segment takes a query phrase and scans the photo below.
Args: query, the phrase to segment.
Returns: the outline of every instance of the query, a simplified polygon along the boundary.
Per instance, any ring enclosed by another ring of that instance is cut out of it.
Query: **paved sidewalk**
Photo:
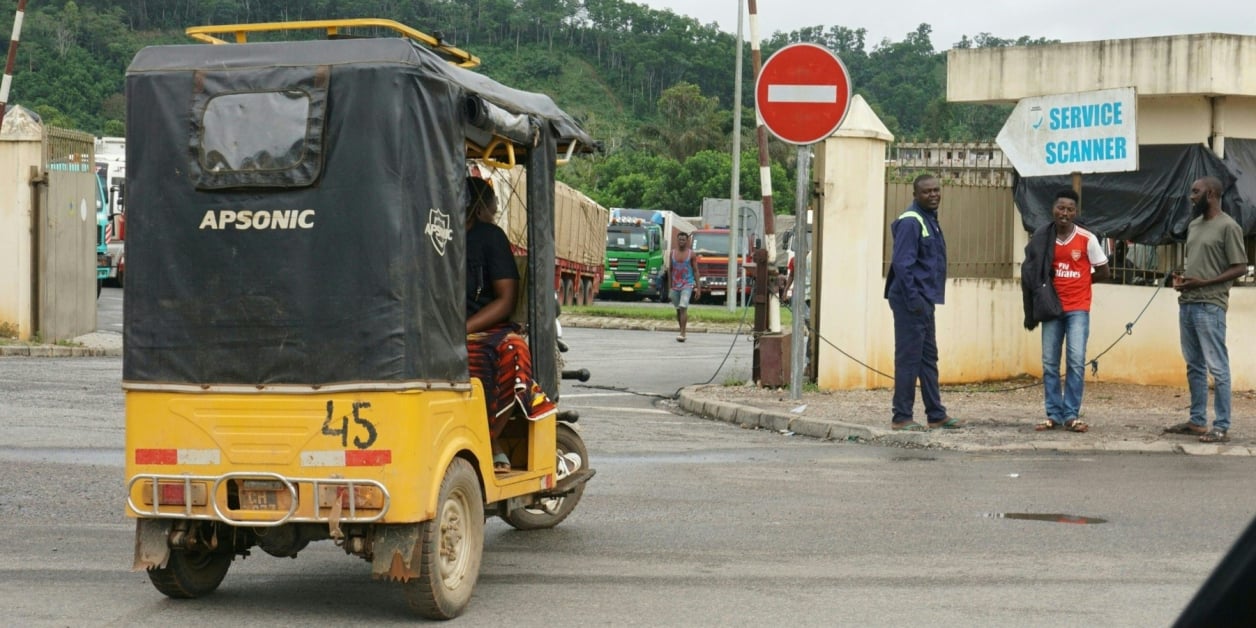
[[[1033,425],[1044,419],[1041,381],[1034,379],[962,386],[944,386],[943,399],[952,415],[966,420],[966,429],[915,433],[890,430],[891,389],[802,393],[802,400],[789,400],[789,389],[765,389],[752,386],[693,386],[680,391],[679,406],[687,412],[748,427],[816,438],[893,446],[946,449],[974,452],[1055,451],[1074,452],[1132,452],[1256,456],[1256,391],[1233,391],[1230,443],[1203,444],[1195,437],[1162,433],[1165,427],[1188,420],[1189,395],[1184,382],[1180,388],[1107,383],[1087,377],[1083,418],[1091,427],[1087,434],[1056,430],[1036,432]],[[675,322],[564,315],[560,319],[566,326],[676,332]],[[688,333],[734,333],[736,324],[691,324]],[[923,412],[917,400],[917,419],[923,422]]]
[[[1163,427],[1185,421],[1189,411],[1189,394],[1184,384],[1181,388],[1117,384],[1087,379],[1083,419],[1091,425],[1090,432],[1034,431],[1033,425],[1042,419],[1042,390],[1039,381],[1027,377],[1019,381],[944,387],[943,400],[952,415],[966,420],[966,429],[912,433],[892,431],[889,424],[890,389],[803,392],[801,400],[790,400],[788,389],[767,389],[750,386],[691,386],[680,391],[680,408],[711,419],[726,421],[747,427],[816,438],[903,447],[950,449],[969,452],[1032,451],[1175,453],[1193,455],[1256,456],[1256,391],[1233,391],[1230,443],[1205,444],[1190,436],[1163,434]],[[17,343],[0,344],[0,356],[59,357],[121,356],[122,334],[96,331],[60,345]],[[564,315],[560,320],[566,326],[611,329],[633,329],[675,334],[675,322]],[[737,326],[690,324],[689,333],[733,333]]]
[[[679,404],[682,409],[705,417],[755,428],[822,439],[906,447],[948,449],[971,452],[1054,451],[1079,452],[1129,452],[1256,456],[1256,392],[1234,391],[1230,442],[1219,444],[1200,443],[1196,437],[1163,433],[1164,428],[1188,419],[1189,395],[1185,389],[1087,381],[1083,420],[1091,426],[1086,434],[1058,430],[1036,432],[1033,425],[1042,419],[1042,385],[1029,377],[1021,381],[992,383],[978,386],[944,386],[943,401],[952,415],[967,422],[965,429],[922,432],[903,432],[890,430],[890,389],[802,393],[802,400],[790,400],[788,390],[758,388],[751,386],[694,386],[681,390]],[[917,421],[923,422],[919,400]]]
[[[122,356],[122,334],[113,332],[93,332],[75,338],[65,344],[38,344],[16,341],[7,341],[0,345],[0,357],[83,357]]]

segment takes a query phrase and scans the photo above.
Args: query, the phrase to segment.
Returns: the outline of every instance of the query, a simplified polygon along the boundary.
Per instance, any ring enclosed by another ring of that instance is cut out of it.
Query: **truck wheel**
[[[572,305],[574,300],[572,281],[569,277],[564,277],[561,281],[561,303],[564,307]]]
[[[220,547],[214,550],[171,550],[166,567],[149,569],[147,574],[154,587],[163,594],[169,597],[179,599],[191,599],[208,595],[217,589],[227,573],[234,556],[229,547]],[[203,531],[213,535],[212,529],[205,527]]]
[[[591,279],[585,279],[583,282],[583,290],[585,297],[585,305],[593,305],[594,303],[597,291],[597,287]]]
[[[502,517],[505,522],[519,530],[531,530],[551,528],[559,524],[575,509],[583,494],[584,484],[582,483],[571,492],[561,497],[541,499],[539,503],[527,508],[521,508],[511,511]],[[556,432],[557,441],[556,452],[557,457],[556,482],[561,487],[564,478],[579,470],[588,468],[589,464],[587,449],[578,433],[568,425],[559,423]]]
[[[479,574],[483,549],[484,504],[478,477],[471,465],[465,459],[455,458],[446,471],[439,493],[436,518],[421,524],[419,543],[415,547],[415,560],[419,566],[419,576],[404,583],[403,588],[409,606],[423,618],[443,620],[451,619],[461,614],[469,602]]]

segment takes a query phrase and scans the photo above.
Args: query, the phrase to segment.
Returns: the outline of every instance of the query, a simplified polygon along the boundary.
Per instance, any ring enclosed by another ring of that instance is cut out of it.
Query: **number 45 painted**
[[[353,423],[361,428],[353,431],[365,433],[365,440],[355,435],[353,439],[353,445],[359,449],[367,449],[377,440],[377,431],[374,425],[368,420],[360,417],[360,410],[372,407],[369,402],[353,402],[351,411]],[[349,416],[340,416],[338,428],[332,426],[334,414],[334,402],[330,399],[326,404],[326,417],[321,430],[322,434],[330,436],[339,436],[343,447],[348,447],[348,441],[350,428],[349,421]]]

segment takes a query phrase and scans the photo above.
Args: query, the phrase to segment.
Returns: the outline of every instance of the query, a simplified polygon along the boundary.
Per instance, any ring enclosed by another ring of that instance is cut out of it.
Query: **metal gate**
[[[46,126],[43,142],[43,171],[32,173],[31,184],[34,191],[34,226],[32,278],[35,330],[44,342],[55,342],[69,339],[96,330],[96,306],[97,184],[94,165],[94,137],[87,133]]]
[[[904,144],[893,147],[894,159],[887,165],[883,273],[887,273],[892,252],[892,239],[889,226],[913,201],[912,177],[927,172],[938,176],[942,183],[942,201],[937,215],[947,242],[948,263],[947,274],[950,278],[1011,279],[1014,275],[1014,233],[1020,227],[1011,187],[1011,168],[994,145],[986,143],[951,144]]]

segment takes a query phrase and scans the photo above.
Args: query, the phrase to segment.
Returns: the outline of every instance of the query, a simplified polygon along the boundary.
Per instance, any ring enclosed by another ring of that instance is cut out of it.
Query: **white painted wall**
[[[884,147],[890,135],[873,132],[879,123],[862,114],[854,128],[843,125],[843,130],[817,147],[815,174],[821,189],[819,221],[819,278],[813,298],[820,310],[817,379],[822,389],[860,389],[892,386],[893,381],[871,370],[892,374],[894,369],[893,317],[883,294]],[[937,309],[937,335],[940,353],[940,375],[944,384],[998,380],[1022,374],[1041,375],[1041,330],[1025,331],[1020,280],[953,279],[948,282],[945,304]],[[1102,284],[1094,287],[1088,359],[1096,356],[1120,337],[1120,342],[1099,361],[1098,379],[1105,381],[1186,387],[1185,370],[1179,347],[1176,293],[1167,289]],[[1256,352],[1245,349],[1256,345],[1256,288],[1235,288],[1231,294],[1228,323],[1232,381],[1236,390],[1256,389]],[[1173,121],[1172,112],[1198,109],[1194,98],[1176,98],[1154,103],[1154,114]],[[1200,127],[1189,122],[1156,131],[1166,142]],[[1019,264],[1027,237],[1016,220],[1008,227],[1014,229],[1016,260]],[[1131,335],[1125,335],[1126,324],[1137,320]],[[940,212],[947,212],[945,188]]]
[[[953,49],[947,52],[947,100],[954,102],[1011,102],[1032,96],[1135,86],[1140,96],[1181,95],[1198,94],[1256,96],[1256,41],[1256,37],[1215,33],[1071,43],[1041,46],[976,49]]]
[[[1138,143],[1142,145],[1169,144],[1206,144],[1212,133],[1212,105],[1207,97],[1200,95],[1139,97],[1137,104],[1137,115]],[[1190,186],[1188,181],[1183,187]]]
[[[1226,136],[1239,138],[1256,139],[1256,97],[1228,96],[1220,98],[1219,130]]]

